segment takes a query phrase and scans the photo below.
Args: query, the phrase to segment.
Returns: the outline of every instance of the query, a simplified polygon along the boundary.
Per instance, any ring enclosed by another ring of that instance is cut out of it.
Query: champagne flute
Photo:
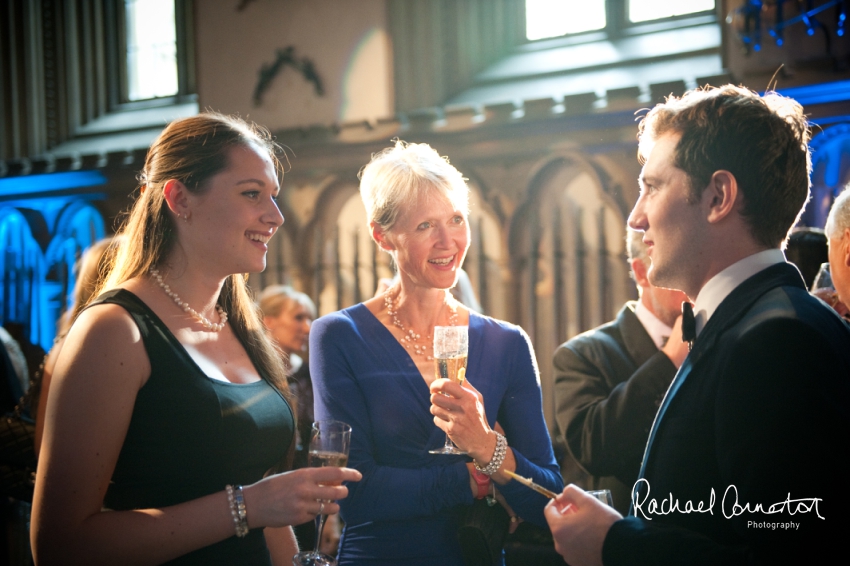
[[[830,271],[830,264],[827,262],[821,264],[810,290],[812,294],[822,299],[831,307],[835,309],[839,301],[837,294],[835,290]]]
[[[328,466],[343,467],[347,464],[350,444],[351,426],[339,421],[327,420],[314,422],[312,426],[308,457],[308,466],[313,467],[324,467]],[[319,552],[319,548],[326,515],[320,512],[316,519],[317,523],[315,547],[313,551],[301,551],[293,557],[293,566],[336,566],[336,560],[332,557]]]
[[[825,302],[842,317],[846,320],[850,321],[850,310],[847,305],[842,302],[836,290],[831,276],[829,262],[824,262],[821,266],[812,284],[811,293]]]
[[[460,385],[464,382],[468,356],[468,326],[436,326],[434,330],[434,355],[436,378],[448,379]],[[467,454],[455,446],[447,433],[445,443],[442,448],[428,451],[433,454]]]
[[[821,265],[813,282],[811,290],[813,292],[822,289],[834,290],[834,287],[831,276],[829,262],[821,263]]]
[[[613,508],[613,503],[612,492],[606,488],[601,490],[588,490],[586,493],[592,496],[608,506]]]

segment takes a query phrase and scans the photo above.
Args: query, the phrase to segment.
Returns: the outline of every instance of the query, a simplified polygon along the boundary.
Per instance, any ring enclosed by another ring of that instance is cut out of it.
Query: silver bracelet
[[[484,474],[491,475],[499,471],[505,459],[507,451],[507,441],[504,435],[497,432],[497,442],[494,453],[488,465],[481,467],[474,459],[473,461],[475,469]]]
[[[233,486],[227,484],[226,490],[231,513],[233,520],[236,537],[242,538],[248,534],[249,530],[247,519],[247,511],[244,500],[243,489],[241,485]]]

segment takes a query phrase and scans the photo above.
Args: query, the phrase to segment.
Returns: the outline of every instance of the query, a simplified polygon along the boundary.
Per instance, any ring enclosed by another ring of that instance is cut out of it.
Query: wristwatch
[[[473,478],[477,485],[477,490],[476,499],[484,499],[488,494],[490,490],[491,479],[489,475],[480,472],[475,470],[473,474]]]

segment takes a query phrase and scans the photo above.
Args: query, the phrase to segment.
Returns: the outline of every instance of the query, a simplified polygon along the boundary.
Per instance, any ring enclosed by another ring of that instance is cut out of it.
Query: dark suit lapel
[[[658,351],[657,347],[643,325],[637,317],[634,311],[636,303],[628,302],[617,315],[616,324],[619,330],[622,341],[629,355],[636,366],[641,365],[648,359]]]
[[[658,431],[664,424],[664,415],[688,378],[699,365],[702,359],[713,350],[717,341],[724,332],[742,319],[752,304],[766,292],[780,286],[795,286],[806,288],[797,269],[788,263],[781,263],[763,270],[745,281],[731,292],[720,304],[694,343],[693,348],[678,371],[662,402],[653,424],[647,444],[639,477],[645,477],[645,472],[652,455],[652,446]]]

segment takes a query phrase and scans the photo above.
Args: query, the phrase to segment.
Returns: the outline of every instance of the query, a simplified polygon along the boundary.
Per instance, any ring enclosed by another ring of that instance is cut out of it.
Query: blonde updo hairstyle
[[[466,216],[468,215],[469,190],[464,177],[445,157],[441,157],[432,147],[424,143],[408,143],[396,139],[394,146],[374,154],[371,161],[360,171],[360,192],[370,223],[375,222],[384,233],[391,230],[406,206],[414,206],[423,198],[431,198],[437,194],[448,198],[452,204]]]
[[[277,155],[280,148],[267,129],[234,117],[206,111],[195,116],[175,121],[168,125],[150,147],[143,170],[138,176],[140,192],[120,233],[123,237],[110,273],[99,292],[111,289],[132,278],[143,276],[166,259],[174,248],[177,236],[174,216],[169,209],[164,194],[164,186],[170,179],[179,181],[193,194],[204,194],[209,188],[208,180],[228,168],[231,148],[249,147],[268,155],[275,167],[278,179],[283,177],[283,167]],[[232,274],[226,279],[217,302],[228,314],[228,321],[262,374],[283,393],[288,396],[284,363],[264,331],[260,314],[248,290],[246,274]]]

